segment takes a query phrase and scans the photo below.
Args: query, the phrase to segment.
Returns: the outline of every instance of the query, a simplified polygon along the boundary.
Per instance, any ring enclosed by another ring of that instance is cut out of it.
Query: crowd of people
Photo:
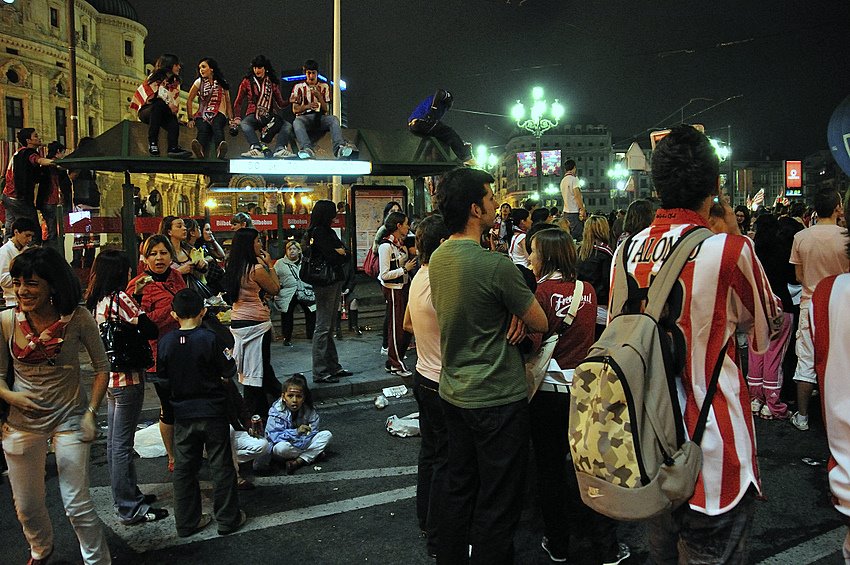
[[[436,212],[413,225],[399,202],[388,202],[371,247],[386,306],[383,349],[386,371],[411,382],[418,405],[421,435],[416,496],[416,520],[437,563],[513,563],[513,537],[524,505],[528,464],[533,462],[542,524],[540,547],[553,562],[565,562],[580,539],[592,544],[598,563],[615,565],[630,557],[631,549],[617,538],[615,520],[585,504],[570,455],[571,387],[577,369],[616,316],[643,310],[651,283],[676,243],[697,228],[713,232],[689,257],[659,323],[669,339],[670,367],[676,367],[684,434],[691,438],[708,395],[712,414],[701,437],[702,465],[688,502],[648,521],[648,545],[654,563],[746,563],[755,499],[761,492],[752,419],[785,420],[803,433],[809,426],[809,402],[815,385],[821,388],[833,461],[829,478],[839,511],[850,516],[850,451],[846,444],[847,415],[841,412],[844,326],[832,306],[844,298],[850,251],[841,197],[834,189],[816,193],[810,210],[779,205],[769,210],[733,209],[718,186],[718,162],[706,137],[689,126],[680,126],[660,142],[653,155],[654,200],[637,199],[622,213],[587,215],[579,190],[566,181],[573,200],[562,209],[543,209],[531,200],[518,208],[496,204],[488,172],[466,166],[445,174],[436,186]],[[338,206],[324,199],[314,205],[304,239],[286,241],[284,256],[274,263],[247,213],[233,216],[234,237],[226,254],[208,225],[169,215],[141,245],[137,277],[130,278],[130,260],[117,249],[98,254],[85,293],[64,258],[49,246],[28,247],[38,227],[27,217],[16,218],[0,254],[0,281],[11,307],[0,313],[0,367],[12,377],[0,382],[0,399],[8,405],[2,440],[17,511],[35,563],[45,563],[54,548],[42,473],[49,441],[56,451],[62,498],[86,563],[109,563],[109,549],[88,492],[88,457],[100,402],[107,399],[107,458],[116,517],[125,526],[159,521],[169,516],[153,495],[141,492],[133,460],[133,437],[140,417],[146,381],[152,383],[160,401],[159,428],[173,481],[177,535],[190,537],[215,520],[220,535],[237,531],[248,519],[236,492],[254,486],[239,470],[249,462],[255,474],[295,471],[323,457],[333,435],[322,428],[306,376],[297,373],[282,380],[271,365],[272,303],[280,313],[282,346],[292,345],[295,307],[302,308],[312,349],[312,383],[333,383],[353,373],[342,366],[335,345],[342,309],[357,313],[351,252],[331,227]],[[133,328],[151,347],[151,364],[117,370],[98,329],[112,320]],[[552,338],[555,344],[545,377],[530,390],[524,362]],[[214,516],[203,514],[197,475],[205,453],[214,486]],[[81,387],[78,353],[85,348],[96,372],[90,394]],[[331,274],[321,283],[305,283],[301,271],[319,265]],[[232,307],[228,329],[215,314],[220,293]],[[414,338],[417,356],[414,368],[404,358]],[[205,60],[204,72],[215,77],[215,61]],[[850,560],[850,533],[844,555]]]

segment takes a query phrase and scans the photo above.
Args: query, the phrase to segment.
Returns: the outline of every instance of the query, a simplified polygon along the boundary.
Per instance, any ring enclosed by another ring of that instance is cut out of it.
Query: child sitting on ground
[[[265,430],[267,438],[271,446],[270,452],[257,461],[257,468],[267,467],[270,459],[285,461],[287,474],[292,474],[299,468],[314,461],[322,454],[332,438],[332,433],[326,430],[319,431],[319,413],[315,410],[307,382],[303,375],[296,374],[284,382],[282,396],[270,408]]]

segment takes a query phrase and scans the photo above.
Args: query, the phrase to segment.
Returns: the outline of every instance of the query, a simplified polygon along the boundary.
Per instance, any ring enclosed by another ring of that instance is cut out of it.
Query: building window
[[[588,161],[593,161],[594,159],[594,157],[592,156],[588,156],[588,160],[587,158]]]
[[[177,203],[177,214],[180,216],[185,216],[190,214],[189,205],[189,198],[185,195],[181,195]]]
[[[579,141],[576,145],[578,146],[576,147],[581,147],[582,145],[581,141],[580,143]]]
[[[607,198],[602,197],[601,199],[600,197],[600,203],[602,206],[606,206],[607,204]]]
[[[131,40],[125,40],[124,43],[124,53],[126,57],[133,57],[133,44]]]
[[[94,117],[90,116],[89,116],[87,120],[88,130],[87,132],[89,137],[95,137],[96,135],[95,121]]]
[[[23,105],[23,101],[19,99],[7,97],[5,100],[5,110],[7,129],[6,139],[11,142],[15,141],[17,132],[24,127]]]
[[[577,176],[581,177],[583,174],[583,170],[581,169],[577,169]]]
[[[600,188],[601,190],[605,190],[606,188],[606,184],[605,182],[601,182],[600,184]]]
[[[20,77],[14,69],[11,68],[7,70],[6,75],[7,80],[12,84],[16,84],[20,81]]]
[[[16,49],[7,47],[6,49],[6,53],[8,54],[15,55],[19,55],[19,51]]]
[[[65,107],[55,107],[55,120],[57,140],[63,145],[67,145],[66,140],[67,120]]]
[[[58,8],[51,7],[49,8],[50,20],[50,24],[52,27],[59,28],[59,13]]]
[[[591,168],[591,169],[588,170],[588,176],[593,177],[595,173],[595,170]]]
[[[87,43],[88,43],[88,26],[84,24],[82,25],[81,38],[82,42]]]

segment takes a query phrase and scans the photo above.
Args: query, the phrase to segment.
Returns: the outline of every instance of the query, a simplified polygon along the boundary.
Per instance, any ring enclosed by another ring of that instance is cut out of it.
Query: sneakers
[[[388,355],[388,348],[386,347],[382,347],[381,350],[381,355]]]
[[[315,157],[315,153],[312,149],[308,147],[309,148],[305,148],[298,151],[298,157],[301,159],[311,159]]]
[[[285,146],[280,148],[273,153],[273,157],[283,159],[288,159],[297,156]]]
[[[172,158],[183,159],[188,159],[192,157],[192,152],[188,151],[179,146],[168,149],[168,157]]]
[[[347,143],[339,146],[336,151],[336,155],[337,159],[341,159],[350,157],[353,152],[353,147]]]
[[[801,431],[807,431],[809,428],[808,420],[808,416],[800,416],[799,412],[795,412],[790,419],[790,423],[797,429]]]
[[[603,565],[617,565],[630,557],[630,548],[626,544],[622,543],[618,543],[618,553],[616,557],[613,561],[603,562]]]
[[[168,510],[164,509],[150,507],[146,513],[136,517],[135,519],[128,521],[121,521],[122,525],[128,526],[157,521],[161,520],[169,516]]]
[[[763,401],[757,398],[753,398],[751,402],[751,410],[754,415],[758,415],[762,409],[765,405]]]
[[[256,146],[252,146],[248,151],[241,153],[241,156],[247,158],[264,158],[265,156],[261,148]]]
[[[160,151],[156,142],[150,142],[149,145],[149,154],[156,157],[160,156]]]
[[[550,547],[549,541],[547,537],[543,536],[541,543],[542,549],[546,552],[552,562],[567,562],[567,556],[562,556],[556,552],[553,551]]]
[[[221,141],[217,148],[216,157],[221,160],[225,158],[228,150],[228,145],[226,141]]]
[[[191,150],[195,158],[199,159],[203,159],[205,157],[203,148],[200,143],[197,139],[193,139],[191,143]]]

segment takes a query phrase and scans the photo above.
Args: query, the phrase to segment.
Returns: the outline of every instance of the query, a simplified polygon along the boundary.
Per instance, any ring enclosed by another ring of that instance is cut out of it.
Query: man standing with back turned
[[[441,334],[442,367],[439,390],[445,417],[449,444],[444,504],[439,513],[437,562],[447,564],[471,563],[493,565],[514,563],[513,535],[521,514],[529,445],[529,415],[523,362],[516,344],[524,337],[526,329],[540,333],[548,328],[546,316],[514,265],[505,255],[485,251],[480,244],[481,235],[494,224],[496,204],[490,185],[494,177],[481,170],[464,168],[448,172],[437,186],[437,203],[451,236],[432,255],[429,267],[433,301]]]
[[[682,368],[677,382],[687,437],[692,437],[714,373],[719,375],[701,444],[703,462],[691,499],[672,513],[649,521],[650,558],[658,565],[673,565],[680,563],[747,564],[748,538],[752,522],[755,497],[760,488],[752,415],[746,384],[736,364],[735,330],[749,332],[754,352],[765,352],[770,338],[781,326],[781,307],[754,252],[752,241],[744,235],[721,233],[709,237],[696,248],[683,269],[667,303],[667,313],[660,322],[674,344],[673,366]],[[640,311],[640,289],[647,289],[673,247],[683,235],[694,229],[707,228],[711,206],[730,207],[718,190],[719,162],[709,140],[690,125],[677,126],[657,146],[652,159],[652,175],[662,203],[651,226],[635,235],[624,259],[627,273],[614,269],[613,278],[627,276],[633,302],[625,307],[630,311]]]

